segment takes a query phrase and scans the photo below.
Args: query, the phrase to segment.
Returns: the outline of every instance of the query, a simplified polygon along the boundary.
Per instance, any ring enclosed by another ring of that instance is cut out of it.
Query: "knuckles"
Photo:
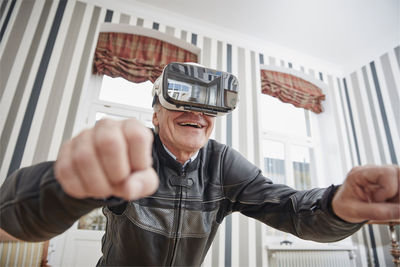
[[[72,151],[71,160],[73,165],[78,166],[85,166],[89,164],[93,158],[94,155],[90,152],[90,150],[85,148],[85,146],[78,146]]]
[[[94,145],[96,149],[99,153],[113,154],[125,149],[126,143],[123,135],[121,131],[121,125],[119,122],[113,121],[106,119],[102,119],[99,123],[94,129]]]
[[[151,144],[153,140],[153,134],[152,136],[151,131],[135,119],[132,120],[128,120],[124,122],[124,134],[129,143],[130,143]]]
[[[96,135],[95,142],[96,149],[105,153],[112,153],[119,150],[120,149],[122,149],[123,145],[123,141],[119,138],[117,138],[121,136],[115,131],[117,130],[109,130],[102,133],[103,134]]]
[[[363,173],[364,169],[364,166],[356,166],[352,168],[351,169],[349,173],[349,177],[351,175],[361,175],[359,174]]]
[[[118,122],[114,120],[106,118],[104,118],[96,122],[96,124],[94,128],[105,127],[107,127],[105,128],[116,126],[114,125],[118,124]]]

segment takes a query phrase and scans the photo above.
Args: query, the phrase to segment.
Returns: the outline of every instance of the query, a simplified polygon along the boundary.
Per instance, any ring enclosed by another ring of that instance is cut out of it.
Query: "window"
[[[270,140],[265,138],[263,141],[263,145],[264,165],[265,176],[271,179],[276,183],[286,184],[285,158],[285,150],[284,143],[277,141]]]
[[[151,119],[153,111],[151,106],[153,98],[151,93],[153,84],[149,81],[141,83],[134,83],[121,78],[114,78],[104,75],[102,81],[100,89],[97,93],[90,112],[91,116],[90,120],[93,122],[97,121],[105,117],[115,119],[119,119],[136,118],[149,128],[153,127]]]
[[[297,108],[290,104],[282,102],[278,99],[265,94],[261,95],[263,143],[264,169],[266,176],[273,180],[274,183],[283,183],[300,190],[311,188],[313,186],[311,168],[312,163],[311,158],[313,147],[313,142],[310,129],[310,124],[308,111],[301,108]]]
[[[260,103],[262,112],[261,118],[262,122],[262,134],[264,165],[263,167],[264,175],[269,178],[275,183],[286,184],[296,189],[301,190],[308,189],[313,187],[313,178],[311,169],[313,162],[311,161],[313,150],[313,139],[311,135],[311,127],[309,117],[309,111],[301,108],[297,108],[290,104],[281,102],[279,99],[268,95],[262,94]],[[267,226],[264,228],[270,242],[280,242],[284,239],[286,240],[290,235]]]
[[[287,103],[282,102],[278,99],[267,94],[261,94],[260,99],[260,118],[262,127],[263,169],[265,176],[269,178],[275,183],[282,183],[299,190],[314,188],[323,183],[324,177],[316,177],[316,173],[323,174],[324,168],[323,163],[328,164],[322,159],[321,148],[321,144],[319,136],[320,129],[316,115],[323,109],[319,101],[317,106],[312,104],[310,110],[304,108],[310,107],[299,108]],[[264,245],[273,246],[279,246],[287,241],[293,242],[296,246],[306,246],[317,249],[320,248],[320,243],[303,240],[292,235],[275,229],[265,225],[262,229],[264,238],[263,239]],[[294,69],[289,69],[281,67],[264,65],[262,68],[268,70],[286,73],[299,77],[305,81],[309,82],[309,88],[315,88],[310,91],[315,92],[318,100],[322,101],[325,97],[321,90],[316,88],[326,88],[326,84]],[[345,244],[352,241],[348,239],[339,242]],[[272,83],[270,87],[276,90]]]
[[[292,159],[292,165],[294,184],[294,188],[301,190],[309,189],[312,186],[310,168],[310,151],[312,148],[306,146],[292,145],[291,148],[293,158]]]
[[[125,105],[133,107],[138,107],[147,109],[151,108],[151,104],[153,99],[151,95],[152,88],[153,84],[149,81],[141,83],[133,83],[126,80],[122,78],[112,78],[105,75],[103,79],[100,91],[99,100],[107,102],[111,102]]]
[[[261,104],[262,118],[262,125],[264,130],[271,133],[276,133],[282,135],[292,136],[296,136],[304,138],[308,136],[307,132],[305,112],[304,109],[294,107],[292,104],[284,103],[277,98],[268,95],[262,94]]]

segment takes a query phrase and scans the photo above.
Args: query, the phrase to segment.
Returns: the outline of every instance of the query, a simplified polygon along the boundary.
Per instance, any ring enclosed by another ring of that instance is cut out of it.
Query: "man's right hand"
[[[77,136],[63,144],[60,150],[55,166],[55,175],[65,192],[69,195],[76,198],[106,198],[112,196],[120,197],[127,200],[132,200],[150,195],[155,192],[158,186],[158,178],[156,173],[152,167],[152,150],[153,136],[150,130],[135,119],[131,119],[122,121],[115,121],[107,119],[103,119],[96,123],[95,127],[83,131]]]

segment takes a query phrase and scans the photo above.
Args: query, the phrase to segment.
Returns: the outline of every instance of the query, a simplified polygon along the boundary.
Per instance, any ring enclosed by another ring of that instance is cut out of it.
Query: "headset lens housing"
[[[230,112],[235,108],[238,101],[238,81],[236,77],[229,73],[206,68],[201,66],[179,63],[170,63],[164,69],[160,86],[161,90],[162,98],[160,102],[168,109],[188,110],[198,111],[212,115],[221,115]]]

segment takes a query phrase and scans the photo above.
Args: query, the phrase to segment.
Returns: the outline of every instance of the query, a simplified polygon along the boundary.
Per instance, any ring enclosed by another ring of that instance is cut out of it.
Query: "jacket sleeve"
[[[54,176],[53,169],[54,162],[45,162],[36,165],[18,170],[5,180],[0,189],[0,227],[10,234],[19,239],[30,241],[38,241],[47,240],[65,231],[77,220],[82,216],[94,209],[102,206],[112,201],[89,199],[76,199],[71,197],[64,192]]]
[[[261,171],[237,152],[232,149],[228,148],[224,159],[223,174],[223,186],[226,198],[231,202],[230,211],[239,211],[243,214],[256,219],[272,227],[295,235],[301,238],[321,242],[332,242],[340,240],[349,236],[360,229],[364,225],[346,222],[335,215],[332,209],[331,204],[334,194],[338,187],[333,185],[327,188],[298,191],[285,185],[277,184],[273,184],[271,180],[263,176]]]

